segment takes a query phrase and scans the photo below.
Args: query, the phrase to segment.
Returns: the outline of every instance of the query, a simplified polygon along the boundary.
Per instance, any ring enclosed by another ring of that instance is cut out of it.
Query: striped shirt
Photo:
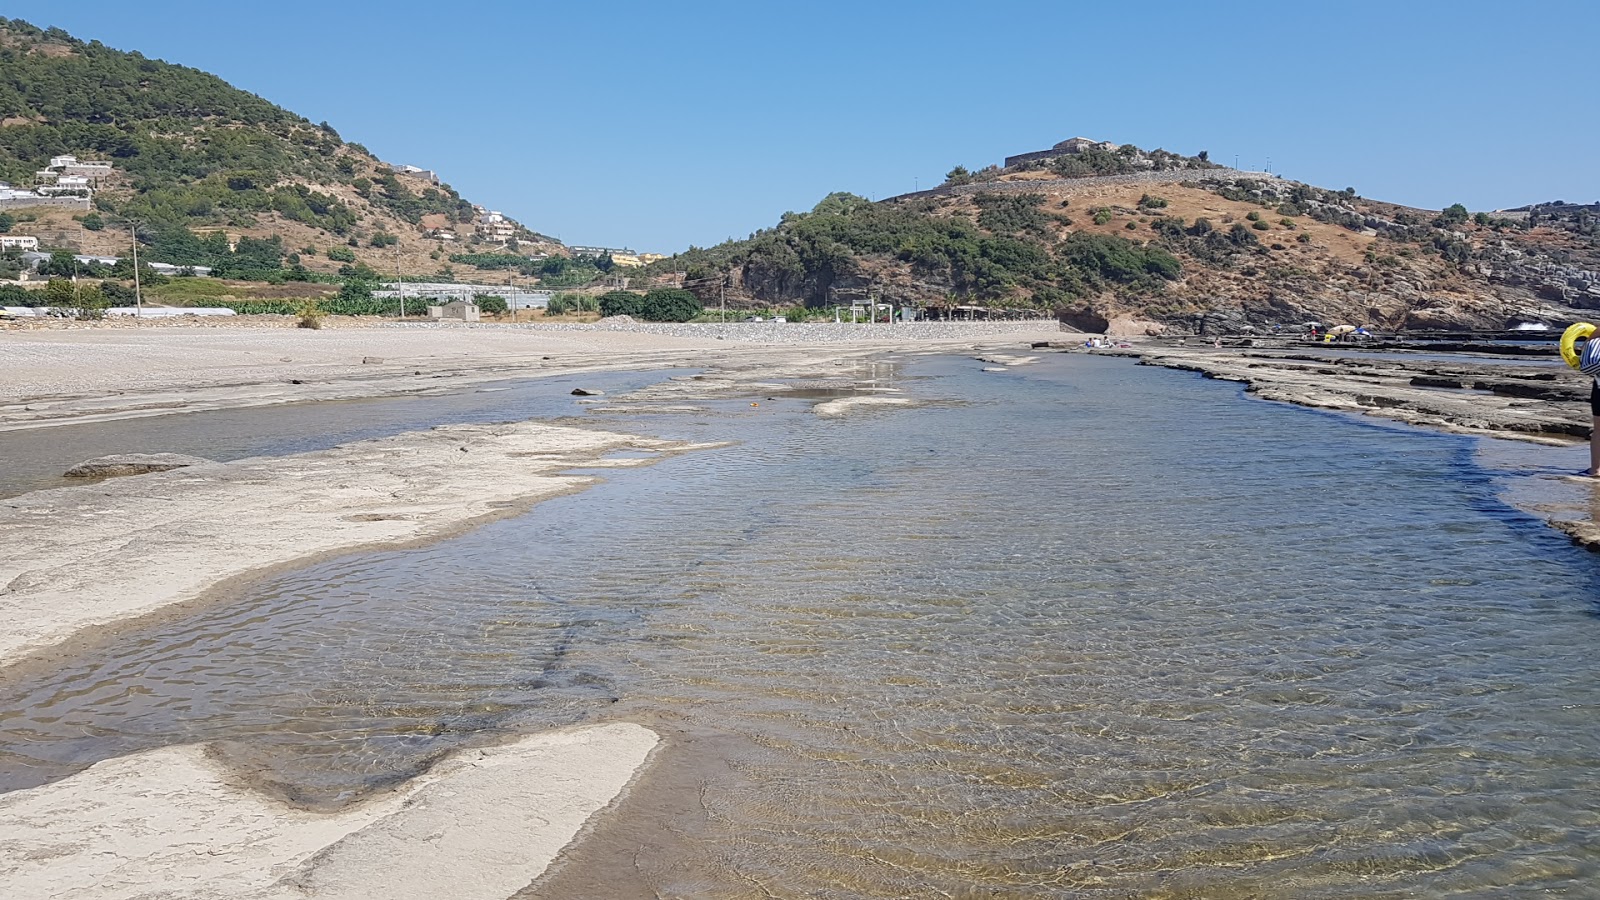
[[[1580,356],[1578,368],[1581,373],[1596,378],[1596,384],[1600,387],[1600,333],[1586,343]]]

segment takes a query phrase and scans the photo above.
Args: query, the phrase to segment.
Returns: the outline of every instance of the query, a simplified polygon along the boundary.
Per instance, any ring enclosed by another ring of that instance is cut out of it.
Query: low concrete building
[[[440,306],[431,306],[427,308],[429,317],[436,320],[454,320],[468,322],[480,322],[480,309],[475,303],[459,300],[452,300]]]
[[[0,252],[15,249],[25,251],[38,251],[39,245],[38,238],[34,236],[20,235],[0,235]]]

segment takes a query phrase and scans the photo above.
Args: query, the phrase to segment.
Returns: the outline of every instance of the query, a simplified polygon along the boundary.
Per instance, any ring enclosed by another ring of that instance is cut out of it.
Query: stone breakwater
[[[1183,183],[1240,178],[1265,179],[1279,179],[1277,175],[1265,172],[1256,172],[1226,168],[1213,168],[1143,172],[1105,176],[1073,178],[986,182],[960,185],[947,185],[885,198],[882,203],[905,200],[993,193],[1025,193],[1058,187],[1083,187]]]

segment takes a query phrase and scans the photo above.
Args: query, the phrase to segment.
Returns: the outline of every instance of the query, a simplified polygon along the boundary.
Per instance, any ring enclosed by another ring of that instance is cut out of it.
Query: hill
[[[785,214],[779,224],[745,239],[677,255],[656,268],[686,273],[686,284],[706,295],[725,289],[730,305],[829,307],[875,298],[943,313],[957,307],[986,307],[993,311],[1048,311],[1079,327],[1095,330],[1239,331],[1314,321],[1366,324],[1388,329],[1505,328],[1521,322],[1565,323],[1600,305],[1600,208],[1555,202],[1506,211],[1473,213],[1458,205],[1439,211],[1412,209],[1272,176],[1223,168],[1206,159],[1078,138],[974,172],[956,166],[942,187],[874,203],[848,194],[829,195],[809,213]]]
[[[507,219],[497,236],[479,241],[473,229],[481,209],[427,171],[383,162],[359,144],[345,141],[330,124],[312,122],[204,72],[73,38],[59,29],[44,30],[18,20],[0,19],[0,180],[25,190],[57,178],[43,172],[54,158],[67,155],[111,163],[109,173],[95,172],[90,207],[6,209],[5,215],[45,245],[107,255],[126,254],[130,242],[123,222],[138,222],[144,257],[179,264],[213,264],[216,244],[185,238],[221,235],[225,245],[244,239],[273,240],[307,272],[330,274],[362,264],[381,272],[432,276],[451,266],[458,275],[476,275],[480,268],[448,257],[482,252],[565,254],[559,243]],[[439,239],[440,233],[457,235],[457,242]]]

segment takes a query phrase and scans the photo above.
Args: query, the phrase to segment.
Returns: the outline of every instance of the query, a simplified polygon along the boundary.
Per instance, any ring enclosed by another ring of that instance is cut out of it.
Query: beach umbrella
[[[1357,330],[1357,326],[1345,324],[1332,327],[1328,332],[1329,335],[1336,336],[1353,333]]]

